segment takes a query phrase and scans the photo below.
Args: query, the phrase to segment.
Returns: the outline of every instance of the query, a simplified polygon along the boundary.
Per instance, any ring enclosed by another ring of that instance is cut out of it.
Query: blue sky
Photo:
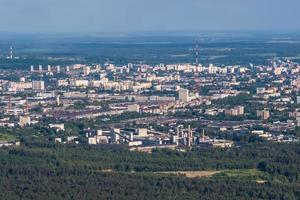
[[[61,32],[153,32],[184,31],[225,30],[299,30],[300,24],[299,16],[300,0],[0,0],[0,32],[35,32],[39,33],[48,32],[60,33]]]

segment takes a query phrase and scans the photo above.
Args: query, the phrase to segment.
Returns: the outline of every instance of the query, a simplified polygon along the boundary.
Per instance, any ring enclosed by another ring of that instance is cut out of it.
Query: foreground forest
[[[106,146],[68,145],[58,145],[46,143],[24,143],[21,147],[0,149],[0,199],[300,199],[300,151],[299,144],[276,144],[260,142],[236,148],[224,150],[220,149],[206,150],[194,149],[188,153],[165,150],[156,151],[151,154],[130,152],[124,147]],[[156,172],[177,171],[200,171],[202,170],[216,170],[222,172],[209,177],[195,178],[188,178],[182,175],[174,175],[158,173]]]

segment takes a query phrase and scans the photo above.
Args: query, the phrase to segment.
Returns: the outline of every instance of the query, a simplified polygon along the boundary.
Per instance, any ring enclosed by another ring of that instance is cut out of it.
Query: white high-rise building
[[[212,64],[209,64],[208,71],[209,74],[213,74],[217,73],[217,69],[219,69]]]
[[[237,106],[236,108],[238,116],[239,115],[243,115],[244,113],[244,106]]]
[[[56,68],[57,73],[60,73],[61,69],[59,65],[57,65]]]
[[[60,106],[60,95],[57,95],[56,98],[56,105],[59,106]]]
[[[44,90],[45,89],[44,82],[45,81],[34,81],[33,80],[32,85],[33,90]]]
[[[84,66],[83,69],[83,74],[86,76],[90,74],[91,68],[88,66]]]
[[[259,109],[257,112],[257,117],[261,117],[262,120],[268,120],[270,116],[270,112],[269,111],[264,109],[265,110],[260,111]]]
[[[189,90],[185,89],[180,89],[178,92],[178,97],[180,101],[187,102],[189,101]]]
[[[98,64],[95,66],[96,72],[100,72],[101,68],[102,67]]]

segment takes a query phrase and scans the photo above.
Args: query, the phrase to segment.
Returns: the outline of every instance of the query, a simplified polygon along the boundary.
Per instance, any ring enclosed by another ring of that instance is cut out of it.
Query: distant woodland
[[[39,142],[34,143],[25,143],[20,147],[0,149],[0,199],[85,199],[285,199],[300,199],[300,151],[299,144],[275,144],[262,142],[254,143],[239,148],[227,149],[210,149],[204,150],[194,149],[189,152],[180,152],[165,150],[155,151],[151,154],[127,151],[126,147],[116,146],[59,145]],[[184,176],[168,175],[153,172],[172,171],[195,171],[199,170],[217,170],[225,172],[210,177],[196,178],[188,178]],[[247,173],[251,170],[256,173]]]

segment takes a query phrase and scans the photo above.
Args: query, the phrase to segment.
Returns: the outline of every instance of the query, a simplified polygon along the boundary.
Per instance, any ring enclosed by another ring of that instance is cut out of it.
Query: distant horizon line
[[[285,30],[281,29],[267,30],[258,29],[256,30],[252,29],[246,30],[237,30],[231,29],[233,30],[178,30],[158,31],[160,30],[154,31],[99,31],[45,31],[0,31],[0,35],[33,35],[31,36],[38,35],[47,35],[52,36],[50,35],[73,36],[93,36],[114,37],[135,36],[195,36],[203,34],[270,34],[274,35],[287,34],[300,34],[300,30],[293,29]]]

